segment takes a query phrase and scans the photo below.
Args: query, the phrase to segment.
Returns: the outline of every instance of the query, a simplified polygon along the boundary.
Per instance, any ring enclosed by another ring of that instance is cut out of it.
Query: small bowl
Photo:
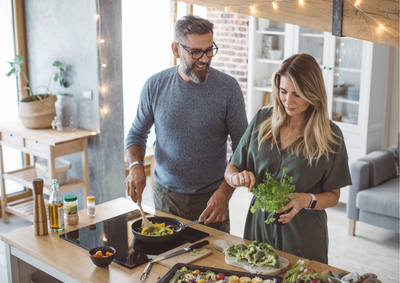
[[[100,247],[96,247],[89,250],[89,255],[92,261],[96,266],[101,267],[106,267],[111,264],[115,255],[116,251],[113,247],[107,246],[102,246]],[[92,256],[98,251],[101,251],[105,256],[106,252],[110,252],[114,254],[112,256],[100,257],[96,257]]]

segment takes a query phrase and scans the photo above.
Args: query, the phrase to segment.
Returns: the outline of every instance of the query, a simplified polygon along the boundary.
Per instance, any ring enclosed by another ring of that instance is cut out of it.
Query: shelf
[[[320,34],[308,33],[301,33],[300,36],[307,37],[320,38],[324,38],[324,34]]]
[[[34,221],[33,216],[34,218],[34,210],[33,212],[34,206],[34,196],[7,203],[6,212],[9,213],[16,215],[22,218],[32,222]],[[47,219],[49,219],[49,215],[47,207],[48,207],[48,200],[44,199],[46,209]]]
[[[336,71],[340,71],[351,72],[356,72],[360,73],[362,72],[361,69],[350,68],[342,67],[335,67]]]
[[[359,101],[347,99],[348,98],[338,97],[334,97],[333,100],[337,102],[352,104],[354,104],[359,105],[360,103]]]
[[[285,35],[285,31],[283,30],[278,31],[268,30],[256,30],[256,33],[260,34],[273,35]]]
[[[25,168],[5,173],[3,174],[4,179],[7,179],[18,183],[28,188],[32,189],[32,180],[37,178],[35,166],[27,166]],[[81,180],[73,178],[70,178],[70,182],[66,184],[60,185],[60,193],[64,193],[84,187],[85,187],[84,182]],[[43,192],[45,194],[50,195],[50,191],[48,186],[44,185]]]
[[[283,60],[277,60],[262,58],[257,58],[256,61],[262,63],[278,64],[280,64],[278,65],[282,64]]]
[[[267,86],[263,87],[255,86],[254,89],[259,91],[272,92],[273,89],[272,86]]]

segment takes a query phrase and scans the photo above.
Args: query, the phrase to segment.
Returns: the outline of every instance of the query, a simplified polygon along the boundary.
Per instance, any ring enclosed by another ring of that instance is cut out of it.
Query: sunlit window
[[[1,101],[0,106],[0,123],[18,119],[18,95],[16,79],[15,77],[6,77],[5,75],[9,70],[9,64],[5,63],[13,60],[15,55],[12,10],[12,0],[0,0],[0,73],[0,80],[1,92],[0,97]],[[20,151],[4,146],[2,147],[4,170],[6,172],[22,168],[22,156]],[[7,180],[5,181],[6,193],[8,195],[23,190],[24,187],[12,181]]]

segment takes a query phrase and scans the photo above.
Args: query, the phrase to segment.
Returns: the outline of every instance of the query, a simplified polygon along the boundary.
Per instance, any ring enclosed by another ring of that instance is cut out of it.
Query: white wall
[[[141,90],[146,80],[152,75],[160,71],[170,67],[171,46],[170,23],[170,2],[163,0],[152,0],[140,1],[122,0],[122,34],[123,48],[123,90],[124,112],[124,130],[125,138],[135,117],[139,100]],[[148,139],[148,145],[152,145],[155,139],[154,131],[153,130]]]
[[[387,106],[385,126],[384,149],[392,145],[396,145],[398,141],[398,133],[400,132],[399,119],[399,107],[400,109],[399,90],[400,79],[399,70],[399,57],[400,49],[391,46],[389,54],[389,74],[388,83]]]

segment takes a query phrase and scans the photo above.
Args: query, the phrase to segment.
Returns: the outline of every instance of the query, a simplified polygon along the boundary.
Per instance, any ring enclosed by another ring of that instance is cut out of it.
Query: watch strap
[[[308,194],[312,197],[310,198],[312,198],[308,208],[306,209],[314,209],[317,203],[317,201],[315,195],[311,193]]]
[[[134,166],[136,165],[140,165],[144,166],[144,164],[142,162],[138,161],[134,161],[134,162],[130,164],[128,169],[130,169]]]

